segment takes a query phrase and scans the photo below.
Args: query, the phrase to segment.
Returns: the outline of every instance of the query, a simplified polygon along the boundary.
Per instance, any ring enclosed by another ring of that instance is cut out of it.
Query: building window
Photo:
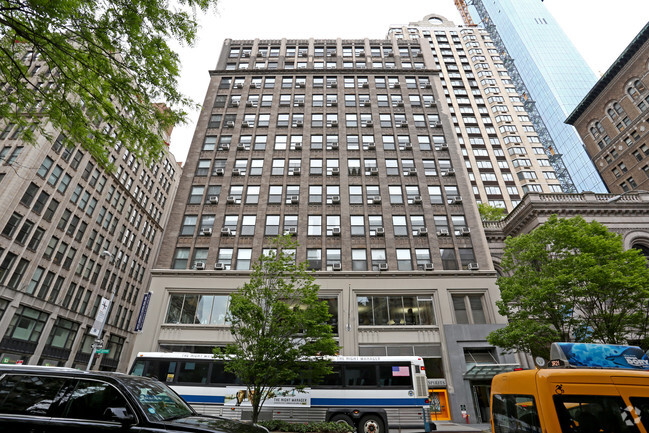
[[[174,256],[174,260],[172,266],[173,269],[187,269],[187,266],[189,259],[190,248],[177,248]]]
[[[457,324],[487,324],[483,302],[485,297],[481,294],[465,294],[463,295],[452,295],[452,300]]]
[[[440,251],[442,261],[443,269],[446,270],[458,270],[458,264],[456,259],[455,250],[448,248],[441,248]]]
[[[251,267],[252,249],[248,248],[239,248],[237,254],[236,270],[250,270]]]
[[[48,318],[47,314],[37,310],[21,305],[13,316],[6,333],[6,337],[13,339],[25,341],[31,343],[37,343]]]
[[[59,317],[56,321],[48,338],[46,345],[47,346],[61,349],[70,350],[79,328],[79,324]]]
[[[397,270],[407,271],[412,270],[412,264],[411,253],[410,249],[396,249],[397,263]]]
[[[23,216],[15,212],[14,212],[8,221],[1,234],[10,238],[14,235],[19,225],[22,220]]]
[[[220,248],[219,251],[217,262],[222,264],[226,270],[230,270],[231,269],[233,253],[233,249],[231,248]]]
[[[357,301],[359,321],[359,326],[375,326],[396,325],[425,326],[436,325],[435,320],[432,297],[422,296],[358,296]]]
[[[193,236],[194,234],[198,219],[197,215],[185,215],[181,229],[180,236]]]
[[[229,296],[223,295],[217,295],[171,294],[169,304],[165,319],[165,323],[170,324],[191,324],[214,325],[227,325],[225,318],[229,308]]]
[[[371,265],[373,271],[380,271],[380,265],[387,265],[386,249],[374,249],[374,248],[370,250],[371,256]]]
[[[352,261],[352,271],[367,271],[367,255],[365,249],[351,249]]]

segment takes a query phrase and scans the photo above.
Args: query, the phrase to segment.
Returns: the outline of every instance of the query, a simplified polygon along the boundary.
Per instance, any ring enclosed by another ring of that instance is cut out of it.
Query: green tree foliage
[[[158,159],[166,147],[160,134],[187,117],[184,109],[194,104],[176,89],[179,66],[178,55],[169,47],[167,40],[189,45],[193,44],[197,28],[195,17],[198,10],[206,12],[217,0],[177,0],[172,7],[166,0],[3,0],[0,4],[0,82],[4,86],[0,95],[0,114],[5,126],[13,124],[25,141],[34,143],[36,130],[45,135],[52,132],[47,126],[47,120],[67,137],[69,146],[80,145],[86,149],[104,166],[110,167],[108,158],[109,150],[119,143],[146,162]],[[168,108],[162,109],[156,102],[164,102]]]
[[[555,214],[547,222],[530,233],[507,239],[502,264],[504,274],[497,281],[501,291],[501,300],[497,302],[500,313],[508,318],[509,325],[490,334],[488,339],[490,343],[506,349],[523,351],[548,357],[549,343],[556,341],[594,342],[618,344],[647,337],[647,304],[649,300],[649,273],[646,260],[639,251],[633,249],[624,251],[620,235],[608,231],[606,227],[595,221],[587,222],[581,217],[560,220]]]
[[[478,208],[482,221],[498,221],[502,219],[506,216],[506,208],[495,207],[485,203],[478,203]]]
[[[228,360],[226,369],[236,374],[246,386],[252,406],[252,419],[255,423],[267,398],[277,394],[281,386],[307,378],[315,383],[331,371],[330,362],[323,356],[335,354],[339,349],[333,337],[332,328],[327,322],[330,316],[326,302],[317,299],[319,288],[313,276],[307,269],[307,262],[297,264],[293,253],[297,245],[290,235],[273,239],[273,252],[263,256],[253,265],[251,279],[232,295],[228,317],[234,342],[222,349],[214,348],[215,357]]]

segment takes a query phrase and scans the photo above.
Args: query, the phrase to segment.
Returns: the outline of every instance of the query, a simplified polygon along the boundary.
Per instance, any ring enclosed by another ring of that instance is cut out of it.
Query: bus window
[[[494,394],[492,401],[492,414],[494,429],[494,433],[541,433],[539,418],[535,403],[534,397],[530,395]]]
[[[225,371],[223,362],[213,362],[212,367],[210,379],[210,384],[223,384],[223,385],[239,383],[236,378],[235,374]]]
[[[334,364],[332,367],[332,373],[324,377],[322,381],[319,385],[314,385],[314,387],[343,387],[342,370],[342,365],[338,364]]]
[[[631,397],[630,400],[631,403],[634,408],[636,415],[640,417],[640,420],[645,427],[645,429],[649,429],[649,398],[645,397]]]
[[[177,377],[177,382],[182,383],[192,383],[205,384],[207,383],[209,363],[207,362],[181,362],[180,365]]]
[[[162,382],[174,382],[176,363],[175,361],[159,360],[136,360],[134,365],[131,374],[136,375],[155,378]]]
[[[377,386],[376,369],[374,364],[362,364],[347,364],[344,368],[345,386]]]
[[[592,432],[615,433],[639,433],[639,430],[633,421],[633,417],[620,396],[599,396],[565,395],[554,395],[554,402],[561,427],[563,432],[580,433]]]
[[[410,365],[409,363],[394,363],[390,364],[379,364],[379,385],[382,387],[412,387],[412,381]]]

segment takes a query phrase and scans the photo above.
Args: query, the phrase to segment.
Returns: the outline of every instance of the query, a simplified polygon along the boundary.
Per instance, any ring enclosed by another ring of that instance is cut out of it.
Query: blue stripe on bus
[[[219,404],[223,405],[225,400],[224,396],[199,395],[191,395],[181,394],[182,398],[187,402],[191,404],[192,403],[204,403]]]
[[[426,399],[400,398],[311,398],[311,406],[409,406],[411,407],[416,406],[424,406]]]

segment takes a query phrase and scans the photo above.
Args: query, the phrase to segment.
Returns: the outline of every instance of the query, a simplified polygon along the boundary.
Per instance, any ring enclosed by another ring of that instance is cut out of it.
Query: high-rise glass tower
[[[516,84],[518,92],[525,96],[527,110],[532,117],[536,128],[541,135],[547,150],[554,158],[553,164],[566,191],[589,191],[604,192],[606,188],[591,161],[576,130],[563,122],[597,81],[596,76],[540,0],[467,0],[468,10],[475,23],[486,28],[491,34],[510,73]]]

